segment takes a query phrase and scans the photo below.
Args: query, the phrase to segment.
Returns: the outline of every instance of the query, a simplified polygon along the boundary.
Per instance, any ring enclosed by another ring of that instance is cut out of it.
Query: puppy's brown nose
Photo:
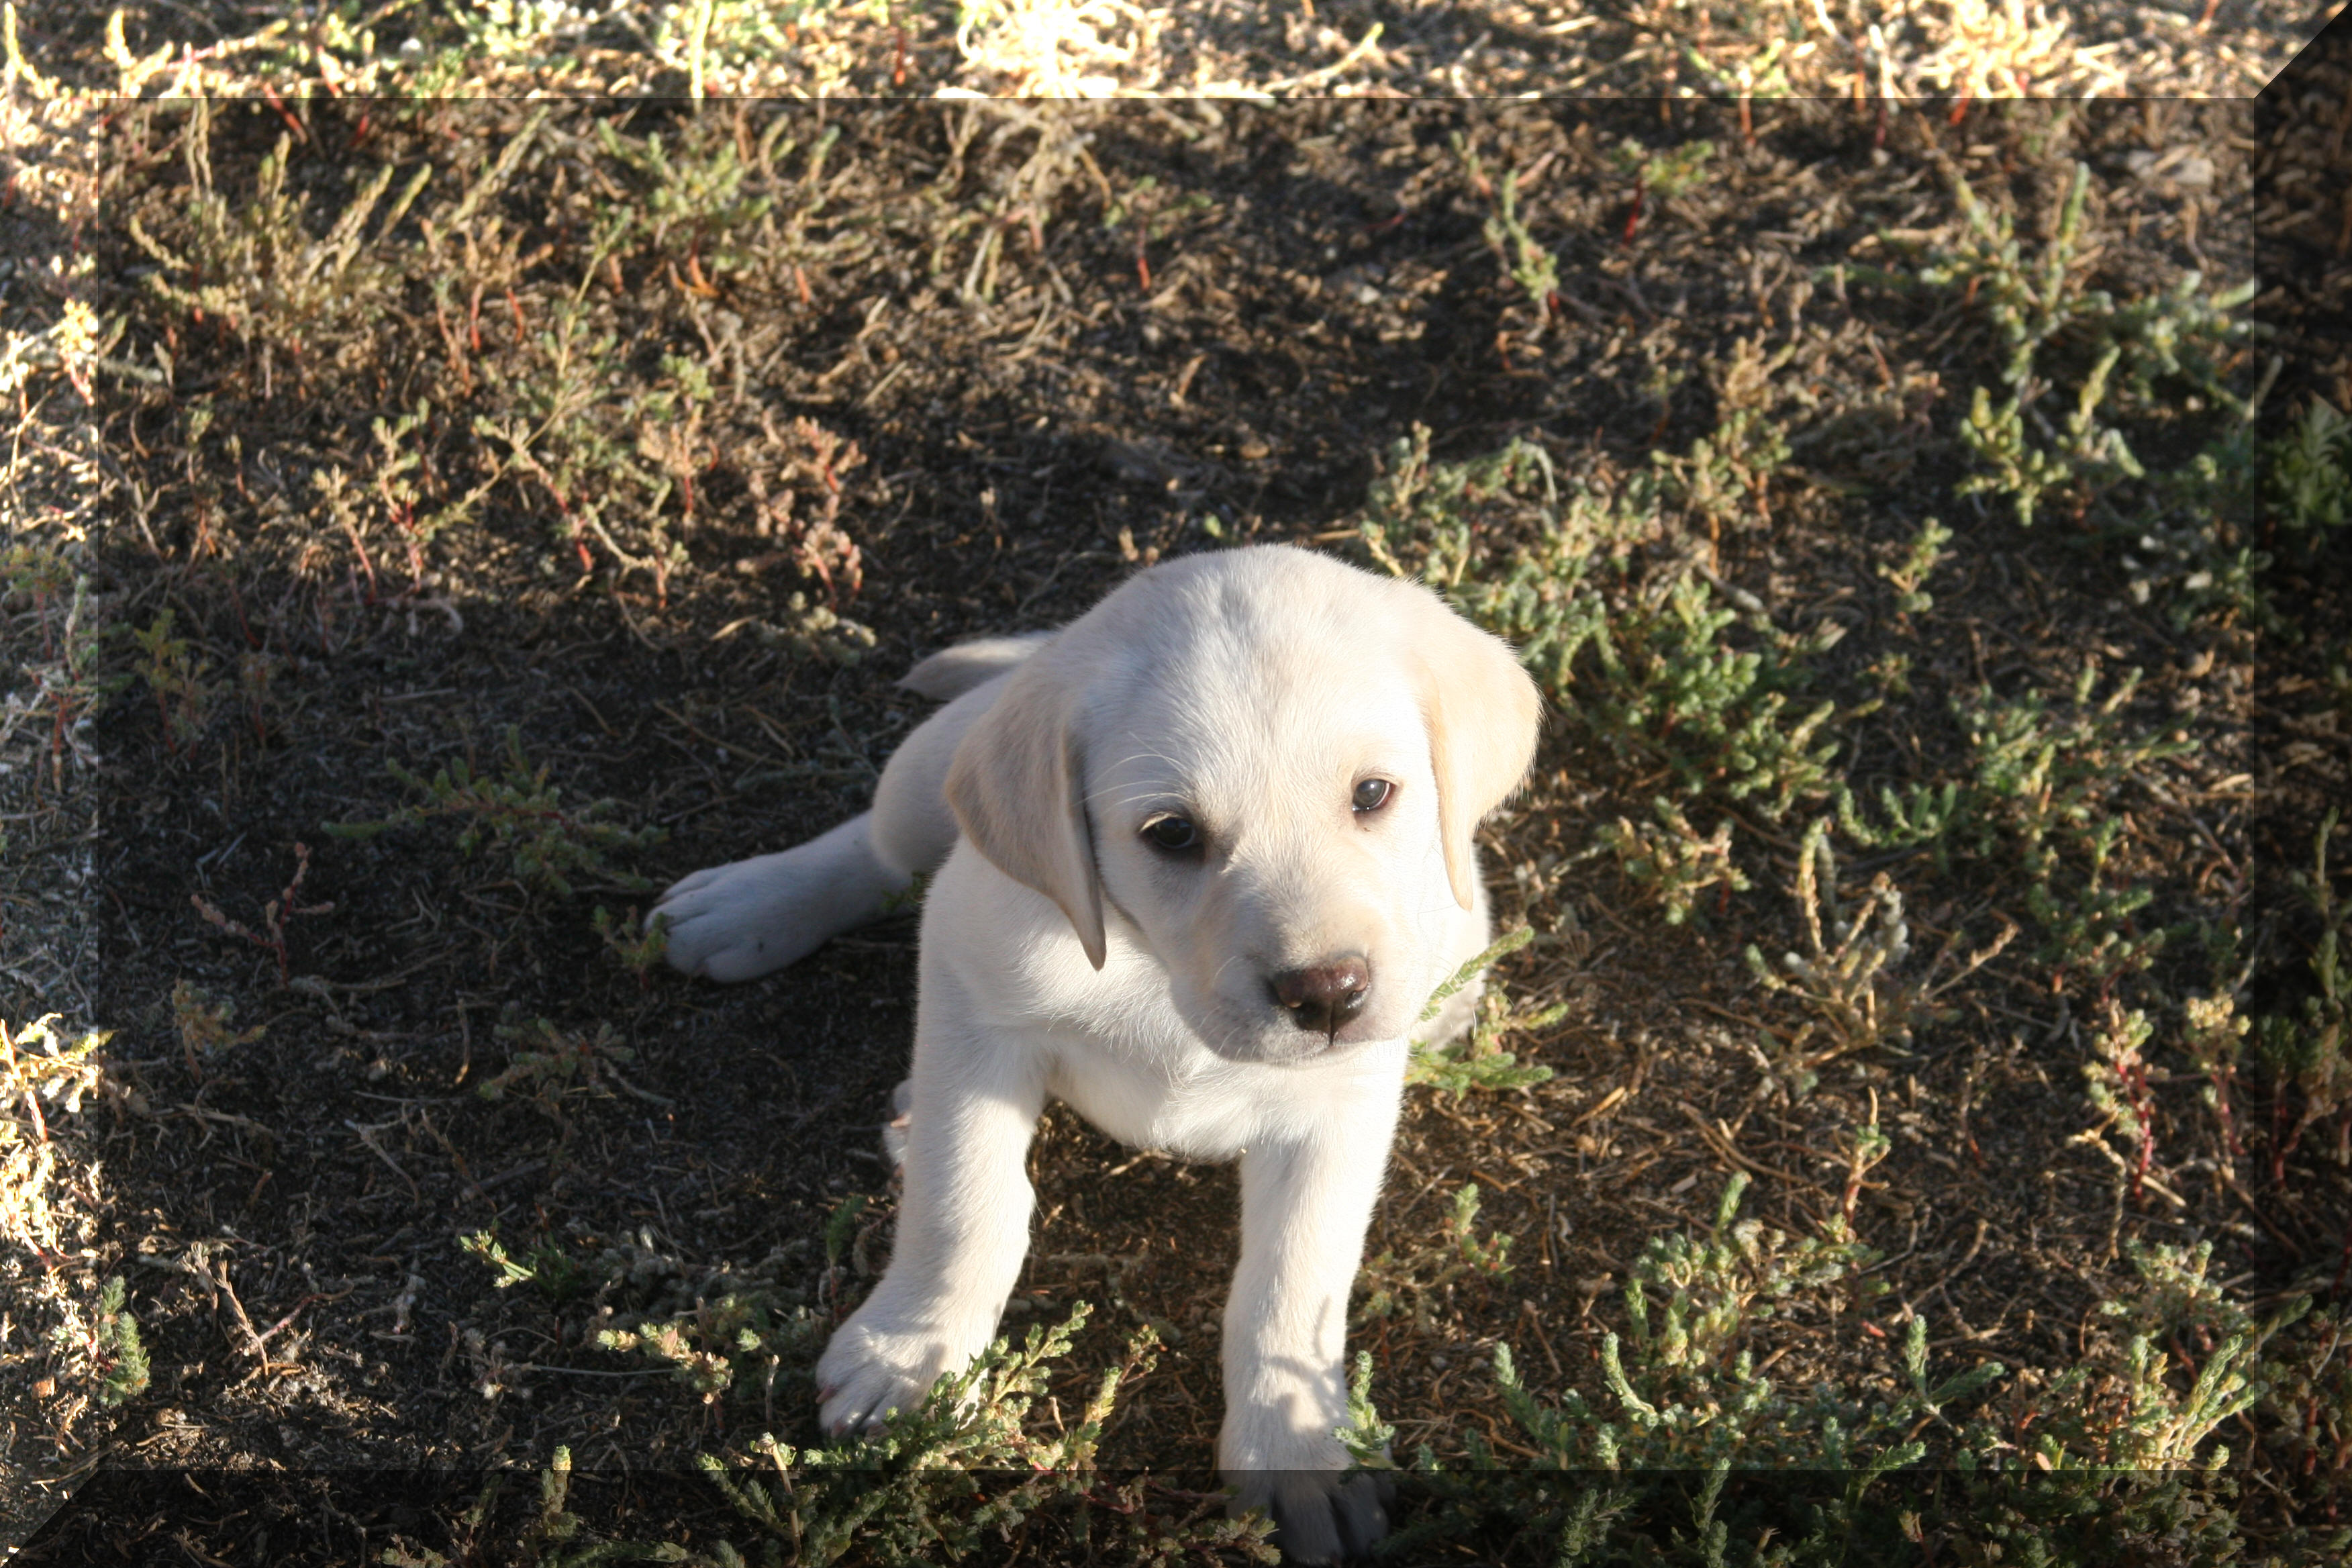
[[[1346,954],[1321,964],[1286,972],[1274,976],[1270,984],[1276,1003],[1288,1011],[1298,1027],[1331,1036],[1360,1012],[1368,997],[1370,980],[1368,960],[1358,954]]]

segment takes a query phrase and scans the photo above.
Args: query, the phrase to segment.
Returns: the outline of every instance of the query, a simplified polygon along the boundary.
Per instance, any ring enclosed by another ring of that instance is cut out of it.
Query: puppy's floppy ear
[[[1474,835],[1480,821],[1519,786],[1534,757],[1540,706],[1538,689],[1505,643],[1469,624],[1425,590],[1416,589],[1411,647],[1423,668],[1422,706],[1430,738],[1442,839],[1451,889],[1463,909],[1473,909],[1477,872]]]
[[[945,795],[966,838],[1001,871],[1052,900],[1069,920],[1093,967],[1102,969],[1108,953],[1101,893],[1083,797],[1084,757],[1076,722],[1077,697],[1054,660],[1034,658],[1008,676],[1003,695],[979,718],[957,746],[945,782]]]

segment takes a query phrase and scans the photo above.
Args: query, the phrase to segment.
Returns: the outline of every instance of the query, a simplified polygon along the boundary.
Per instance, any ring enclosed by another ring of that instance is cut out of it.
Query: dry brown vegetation
[[[1559,703],[1533,788],[1489,833],[1494,889],[1535,942],[1508,957],[1478,1046],[1412,1091],[1354,1333],[1400,1461],[1859,1466],[1928,1441],[1927,1464],[2170,1471],[2227,1453],[2227,1494],[2103,1493],[2113,1529],[2194,1562],[2332,1552],[2352,1449],[2352,1376],[2336,1338],[2352,1239],[2352,980],[2342,969],[2352,718],[2346,224],[2352,65],[2322,50],[2263,101],[2016,102],[2020,90],[2246,92],[2317,26],[2246,5],[2153,26],[2010,5],[1579,15],[1539,8],[1045,6],[972,11],[754,6],[367,13],[18,8],[0,141],[6,706],[0,717],[0,1499],[17,1537],[84,1487],[48,1552],[146,1555],[177,1531],[212,1554],[553,1562],[589,1538],[744,1542],[767,1528],[683,1472],[811,1438],[807,1362],[887,1248],[891,1195],[876,1134],[911,1025],[911,919],[732,991],[679,982],[632,932],[650,889],[688,868],[795,842],[854,810],[920,706],[891,680],[953,639],[1066,620],[1142,562],[1244,540],[1293,540],[1427,578],[1519,645]],[[1057,1111],[1038,1142],[1036,1242],[1007,1327],[1093,1317],[939,1454],[1070,1470],[1102,1368],[1124,1368],[1097,1458],[1135,1489],[1087,1505],[1234,1556],[1205,1485],[1234,1194],[1229,1173],[1114,1147]],[[1550,1553],[1575,1500],[1450,1491],[1428,1479],[1404,1510],[1430,1552]],[[1301,101],[942,102],[939,89],[1169,93],[1238,84]],[[481,1472],[556,1463],[635,1483],[483,1499]],[[1918,1525],[1918,1560],[1982,1550],[1995,1506]],[[178,1466],[241,1473],[215,1504],[122,1477]],[[1654,93],[1639,100],[1382,100],[1384,92]],[[863,101],[692,101],[695,92],[862,92]],[[850,1530],[842,1549],[884,1562],[906,1543]]]

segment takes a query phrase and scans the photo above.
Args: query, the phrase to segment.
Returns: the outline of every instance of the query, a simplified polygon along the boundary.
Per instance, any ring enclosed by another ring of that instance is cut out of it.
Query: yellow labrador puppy
[[[1224,1415],[1218,1460],[1244,1506],[1270,1506],[1289,1555],[1311,1563],[1361,1552],[1384,1528],[1368,1477],[1343,1484],[1346,1309],[1399,1110],[1409,1039],[1433,990],[1490,939],[1474,829],[1523,779],[1537,739],[1538,692],[1504,644],[1458,618],[1427,590],[1283,546],[1191,556],[1145,570],[1059,633],[963,645],[925,660],[904,684],[950,701],[902,743],[881,777],[872,811],[796,849],[695,873],[665,895],[669,961],[685,972],[737,981],[775,969],[882,911],[888,897],[927,872],[912,1078],[902,1088],[904,1191],[893,1258],[872,1295],[833,1337],[817,1367],[824,1425],[843,1433],[913,1405],[990,1342],[1028,1245],[1034,1195],[1024,1160],[1049,1096],[1127,1143],[1240,1164],[1243,1237],[1223,1325]],[[1467,1023],[1466,993],[1422,1033],[1443,1037]]]

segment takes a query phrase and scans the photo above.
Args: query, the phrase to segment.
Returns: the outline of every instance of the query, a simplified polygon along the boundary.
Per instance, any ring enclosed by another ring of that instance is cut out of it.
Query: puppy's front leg
[[[1223,1359],[1226,1408],[1218,1460],[1242,1507],[1271,1507],[1285,1554],[1297,1562],[1323,1563],[1362,1554],[1385,1531],[1385,1517],[1371,1477],[1341,1482],[1350,1458],[1332,1433],[1346,1418],[1345,1343],[1348,1303],[1393,1132],[1401,1085],[1392,1075],[1373,1075],[1388,1081],[1361,1086],[1301,1136],[1250,1147],[1240,1161],[1243,1202],[1242,1256],[1225,1315]]]
[[[1043,1070],[1020,1045],[975,1025],[946,1039],[919,1030],[913,1072],[901,1208],[891,1261],[871,1296],[833,1336],[816,1368],[823,1426],[834,1434],[877,1426],[889,1411],[914,1408],[941,1375],[961,1370],[989,1343],[1025,1254],[1034,1193],[1025,1173],[1025,1154],[1044,1103]]]

